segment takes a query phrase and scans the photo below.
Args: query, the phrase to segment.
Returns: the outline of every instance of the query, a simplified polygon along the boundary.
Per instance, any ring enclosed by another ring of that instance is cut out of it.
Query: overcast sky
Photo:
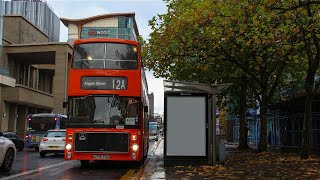
[[[83,18],[93,16],[101,14],[113,13],[117,13],[134,12],[136,16],[136,19],[140,35],[142,35],[144,39],[148,38],[151,31],[150,27],[148,25],[148,21],[154,16],[158,14],[162,14],[166,13],[166,4],[161,0],[46,0],[56,14],[60,17],[75,19],[79,18]],[[148,72],[147,74],[149,93],[153,92],[155,97],[154,112],[163,114],[163,79],[159,78],[154,78],[151,72]],[[65,42],[67,41],[67,29],[61,22],[60,27],[60,41]]]

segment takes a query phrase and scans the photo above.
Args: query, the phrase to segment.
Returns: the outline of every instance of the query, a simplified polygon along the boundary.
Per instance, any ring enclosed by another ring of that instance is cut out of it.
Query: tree
[[[239,98],[240,97],[246,97],[248,80],[244,73],[232,64],[226,61],[222,61],[217,65],[214,60],[215,57],[209,57],[212,52],[208,51],[210,48],[210,42],[206,42],[206,44],[201,44],[206,37],[203,33],[206,24],[208,25],[209,21],[205,19],[199,24],[195,23],[195,27],[191,27],[189,35],[185,35],[183,31],[178,31],[172,24],[162,21],[163,24],[158,24],[158,20],[171,18],[169,14],[173,12],[169,7],[174,7],[176,2],[172,2],[169,6],[168,14],[155,17],[149,22],[154,31],[151,35],[150,43],[146,45],[149,52],[144,51],[143,57],[146,57],[148,66],[155,71],[155,75],[164,77],[169,79],[195,81],[206,83],[213,83],[217,81],[232,82],[233,84],[230,89],[236,88],[238,92],[231,91],[238,94],[242,91],[242,96],[238,96],[238,101],[235,101],[236,105],[240,105],[240,99],[243,107],[238,108],[240,116],[240,143],[239,147],[242,149],[247,147],[247,132],[245,118],[245,113],[246,109],[244,105],[246,98]],[[187,49],[179,49],[181,43],[186,43]],[[170,37],[178,33],[182,35],[175,38]],[[165,29],[166,33],[162,35],[158,34]],[[175,14],[184,13],[183,12],[174,11]],[[202,8],[199,4],[198,8]],[[197,12],[200,14],[203,12]],[[176,15],[171,15],[175,17]],[[183,22],[185,24],[189,23]]]
[[[222,80],[222,82],[232,81],[233,77],[239,77],[241,83],[247,85],[248,90],[254,93],[256,98],[259,102],[260,109],[261,131],[259,149],[264,152],[267,148],[266,137],[266,116],[268,103],[270,103],[286,67],[295,60],[295,32],[289,31],[295,28],[291,21],[291,13],[279,13],[268,7],[272,1],[265,0],[255,1],[243,1],[235,3],[232,1],[216,1],[204,0],[200,1],[186,0],[167,0],[168,4],[168,13],[153,18],[149,23],[153,31],[148,43],[148,49],[146,53],[146,63],[148,67],[155,71],[155,75],[173,79],[198,79],[203,82],[207,81]]]
[[[302,137],[301,144],[301,158],[306,160],[309,156],[310,146],[310,141],[309,143],[311,129],[310,125],[312,120],[312,100],[318,89],[320,85],[320,81],[317,81],[318,71],[320,60],[320,44],[319,40],[320,36],[320,8],[319,10],[320,1],[314,1],[308,0],[304,1],[298,0],[294,0],[290,1],[281,1],[273,5],[272,8],[281,11],[279,12],[291,13],[293,17],[292,23],[295,23],[297,28],[293,29],[298,33],[301,41],[301,56],[308,60],[308,65],[307,74],[305,80],[305,89],[306,93],[305,102],[305,109],[304,116]]]

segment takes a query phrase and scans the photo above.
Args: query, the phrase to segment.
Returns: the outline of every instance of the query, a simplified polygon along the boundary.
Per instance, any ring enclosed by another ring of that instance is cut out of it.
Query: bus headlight
[[[135,152],[137,152],[139,148],[139,145],[135,144],[132,145],[132,150]]]
[[[67,145],[66,143],[65,149],[68,151],[72,149],[72,145],[68,143]]]

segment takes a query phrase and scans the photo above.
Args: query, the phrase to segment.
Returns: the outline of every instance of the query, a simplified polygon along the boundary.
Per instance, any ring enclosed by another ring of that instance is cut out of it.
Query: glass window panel
[[[125,28],[126,26],[126,17],[119,17],[118,20],[118,27],[121,28]]]
[[[88,97],[76,97],[70,99],[70,103],[69,113],[70,115],[69,124],[92,124],[110,126],[118,125],[129,126],[139,126],[139,100],[136,98],[125,97],[109,96],[90,96]]]
[[[76,69],[133,69],[137,69],[138,57],[137,51],[137,47],[133,45],[122,44],[114,43],[90,43],[84,44],[76,45],[74,49],[74,56],[73,60],[72,67]],[[128,38],[125,35],[124,38]]]

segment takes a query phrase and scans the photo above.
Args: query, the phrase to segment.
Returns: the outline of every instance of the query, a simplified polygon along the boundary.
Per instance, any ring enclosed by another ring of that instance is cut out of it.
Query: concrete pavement
[[[184,180],[191,179],[189,180],[216,179],[320,179],[320,173],[319,169],[320,165],[320,159],[319,155],[313,155],[307,160],[302,160],[299,158],[299,154],[295,153],[268,152],[263,152],[259,153],[254,149],[242,151],[237,150],[237,144],[226,144],[226,161],[225,165],[217,165],[211,166],[207,165],[193,166],[189,165],[181,166],[164,167],[163,157],[164,143],[163,139],[162,139],[153,153],[143,167],[129,179],[155,180],[154,179]]]

